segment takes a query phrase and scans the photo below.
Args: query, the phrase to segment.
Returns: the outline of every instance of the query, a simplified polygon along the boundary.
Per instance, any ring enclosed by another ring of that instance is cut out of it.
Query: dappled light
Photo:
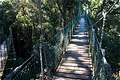
[[[83,18],[81,18],[79,23],[77,27],[76,29],[75,27],[75,34],[72,35],[72,40],[71,38],[70,43],[67,47],[67,50],[65,54],[64,55],[63,60],[59,68],[58,67],[57,76],[60,77],[66,77],[70,79],[82,79],[86,78],[87,80],[91,79],[91,59],[89,57],[87,50],[89,49],[88,44],[89,46],[87,30],[85,23],[86,25],[85,19]],[[62,79],[60,78],[56,78],[55,80]]]
[[[120,80],[120,0],[0,0],[0,80]]]

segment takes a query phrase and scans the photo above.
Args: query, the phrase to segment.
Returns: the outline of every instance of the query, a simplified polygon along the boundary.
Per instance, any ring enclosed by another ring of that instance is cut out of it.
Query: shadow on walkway
[[[75,29],[74,33],[71,40],[71,43],[68,45],[66,53],[64,54],[62,62],[58,69],[58,71],[56,73],[56,79],[54,80],[91,80],[91,60],[88,55],[89,44],[88,39],[88,33],[87,29],[85,25],[86,23],[85,24],[85,19],[83,18],[81,18],[80,23]]]

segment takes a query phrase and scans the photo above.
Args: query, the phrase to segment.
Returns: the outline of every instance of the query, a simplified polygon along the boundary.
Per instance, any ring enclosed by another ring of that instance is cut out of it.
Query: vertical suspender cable
[[[106,14],[107,14],[105,10],[104,9],[102,14],[103,16],[103,22],[101,35],[100,42],[100,47],[102,47],[102,43],[104,32],[105,22],[106,18]]]
[[[40,25],[39,23],[40,29],[40,34],[41,32],[40,39],[40,43],[39,50],[40,62],[40,69],[41,71],[40,76],[40,80],[43,80],[43,71],[44,73],[43,66],[43,61],[42,57],[43,59],[42,54],[42,35],[43,37],[42,32],[42,11],[41,10],[42,0],[38,0],[38,4],[40,12],[40,17],[39,15],[40,19],[39,18],[40,22]]]

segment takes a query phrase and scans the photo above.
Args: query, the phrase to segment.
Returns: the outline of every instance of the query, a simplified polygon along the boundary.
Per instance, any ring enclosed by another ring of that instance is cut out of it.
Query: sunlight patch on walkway
[[[88,42],[88,40],[84,39],[71,39],[72,42]]]
[[[86,34],[84,34],[78,35],[80,34],[76,35],[72,35],[73,37],[77,37],[81,38],[84,37],[82,38],[87,37],[89,36]]]
[[[82,75],[88,75],[89,73],[87,69],[83,68],[82,68],[79,70],[67,69],[60,69],[60,72],[72,73]]]
[[[57,72],[57,76],[60,78],[56,79],[54,80],[90,80],[91,70],[91,61],[89,55],[88,57],[89,43],[89,35],[87,29],[85,25],[86,25],[85,20],[84,18],[81,18],[80,22],[75,29],[74,34],[73,33],[72,38],[70,43],[67,47],[67,49],[60,66]],[[65,79],[68,78],[70,79]]]

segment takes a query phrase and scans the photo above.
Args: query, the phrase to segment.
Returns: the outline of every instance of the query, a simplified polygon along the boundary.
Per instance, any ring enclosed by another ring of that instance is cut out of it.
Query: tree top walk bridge
[[[97,38],[95,31],[95,30],[91,24],[92,24],[89,17],[85,15],[79,16],[81,15],[78,15],[71,21],[66,25],[64,29],[58,31],[51,41],[51,44],[47,43],[39,42],[35,45],[33,47],[33,51],[31,57],[30,57],[22,63],[21,64],[16,66],[12,69],[11,70],[12,67],[10,66],[6,68],[5,66],[4,74],[6,72],[8,72],[4,75],[3,76],[3,80],[110,80],[111,78],[110,66],[107,62],[105,58],[104,51],[105,50],[101,48],[101,45]],[[12,39],[10,38],[6,41],[11,44],[8,45],[12,45]],[[13,51],[14,53],[14,49],[12,47]],[[10,61],[13,62],[14,60]]]
[[[114,7],[119,0],[115,2],[110,4],[112,6],[110,6],[106,9],[104,9],[104,7],[106,8],[106,0],[102,0],[105,1],[102,7],[103,7],[103,12],[100,11],[99,17],[101,17],[96,23],[94,23],[89,15],[89,11],[85,10],[86,8],[90,8],[85,4],[90,4],[85,0],[61,0],[61,3],[59,3],[60,0],[56,0],[55,6],[57,8],[49,9],[54,11],[58,10],[56,9],[60,9],[57,14],[58,15],[56,19],[61,17],[65,20],[59,19],[58,20],[58,25],[60,29],[57,29],[53,30],[54,35],[51,33],[50,37],[45,33],[41,27],[42,27],[42,17],[43,19],[42,12],[42,4],[44,0],[31,0],[35,3],[35,10],[37,10],[35,15],[35,19],[36,21],[32,27],[40,27],[36,29],[38,29],[38,33],[32,33],[31,28],[30,30],[32,23],[29,28],[30,29],[25,28],[29,26],[25,26],[24,25],[25,29],[19,29],[17,35],[16,27],[20,24],[17,24],[16,19],[15,17],[15,20],[16,24],[15,24],[14,28],[9,27],[8,33],[9,34],[5,35],[5,39],[1,42],[0,40],[0,76],[1,80],[113,80],[112,77],[111,66],[107,61],[105,57],[105,49],[102,49],[104,31],[106,15],[112,12]],[[100,36],[97,35],[96,30],[96,24],[100,21],[102,21]],[[22,0],[22,1],[27,3],[25,9],[29,8],[29,6],[33,5],[32,3],[29,5],[29,0]],[[31,43],[34,35],[34,34],[37,35],[37,39],[34,44]],[[15,12],[20,10],[15,8],[17,8],[21,7],[21,5],[19,6],[15,4],[11,6],[14,6]],[[25,19],[21,17],[23,17],[27,18],[26,15],[18,15],[18,19],[20,17],[21,20]],[[64,3],[63,1],[68,1],[68,5],[66,7]],[[46,12],[49,13],[49,11],[43,10],[44,16],[45,17]],[[13,39],[17,36],[20,36],[16,38],[17,47],[14,43],[15,43],[15,39]],[[23,14],[22,13],[22,9],[24,14],[25,13],[22,7],[19,13]],[[64,12],[69,14],[70,11],[71,15],[67,16],[63,14],[65,13]],[[29,44],[30,43],[30,48],[23,47],[25,46],[29,47],[29,45],[26,45],[25,43]],[[47,9],[50,7],[45,4],[45,8]],[[31,11],[30,15],[32,13],[34,14],[33,10],[31,7]],[[51,12],[52,19],[55,15]],[[67,19],[69,16],[70,20],[68,23]],[[50,3],[52,1],[51,0],[46,0]],[[24,37],[26,38],[27,37],[26,41],[23,40]],[[13,4],[14,2],[15,1],[20,1],[18,0],[13,0]],[[72,1],[75,3],[71,6]],[[54,22],[55,20],[51,20],[51,23]],[[25,22],[29,24],[29,20]],[[22,46],[18,44],[22,44],[21,43],[25,45]],[[72,12],[71,10],[72,6],[73,8]],[[15,32],[15,35],[13,35],[13,32]],[[30,20],[30,24],[31,22],[33,20]],[[29,10],[28,11],[26,10],[29,14]],[[82,4],[85,2],[83,6]],[[48,5],[52,5],[52,4],[48,4]],[[67,7],[68,9],[69,11],[67,11]],[[10,11],[6,11],[6,13],[8,12]],[[19,30],[23,30],[23,32],[21,31]],[[24,32],[26,35],[24,36]],[[4,31],[3,34],[4,36]],[[21,34],[23,35],[18,35]],[[30,37],[31,39],[28,38]],[[101,16],[102,13],[102,17]]]
[[[89,36],[86,24],[84,17],[82,17],[78,23],[76,28],[75,26],[74,32],[70,41],[70,43],[67,47],[66,53],[64,54],[63,59],[60,66],[59,67],[57,73],[56,73],[58,77],[57,76],[55,80],[91,80],[91,75],[92,77],[91,72],[92,66],[90,56],[88,53],[89,53],[89,42],[88,38]]]

